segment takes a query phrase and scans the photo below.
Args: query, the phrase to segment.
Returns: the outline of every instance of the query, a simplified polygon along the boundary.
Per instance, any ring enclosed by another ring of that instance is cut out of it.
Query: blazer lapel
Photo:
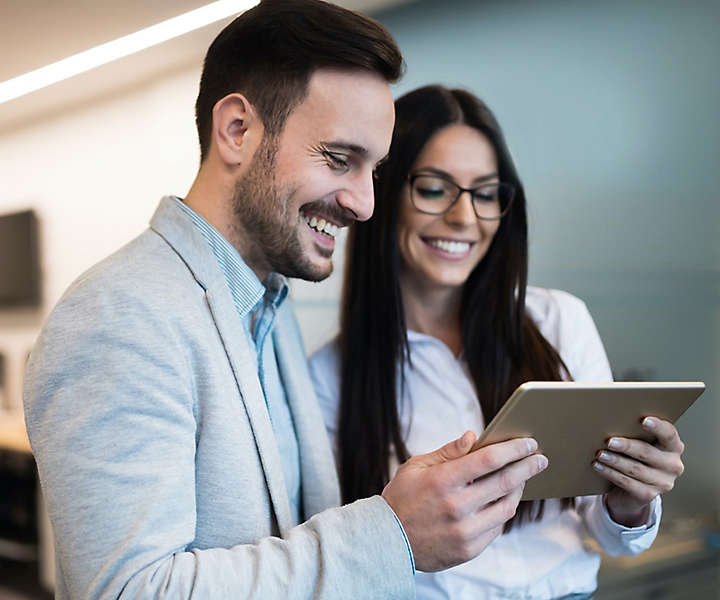
[[[273,335],[278,363],[288,402],[292,415],[298,441],[302,481],[303,507],[306,519],[325,509],[340,505],[339,485],[333,457],[320,408],[315,395],[307,367],[304,347],[291,308],[283,306],[278,315],[278,320]]]
[[[186,264],[199,284],[205,289],[206,299],[213,319],[223,343],[250,422],[280,532],[283,536],[293,525],[279,452],[258,375],[255,352],[248,344],[227,283],[208,244],[186,215],[174,204],[176,200],[164,197],[151,222],[151,227],[170,244]]]
[[[281,535],[293,526],[287,490],[285,484],[280,455],[257,372],[257,364],[254,352],[246,342],[232,298],[223,279],[223,285],[214,290],[208,288],[206,295],[210,309],[223,342],[252,427]],[[237,326],[233,326],[233,319],[237,322]]]

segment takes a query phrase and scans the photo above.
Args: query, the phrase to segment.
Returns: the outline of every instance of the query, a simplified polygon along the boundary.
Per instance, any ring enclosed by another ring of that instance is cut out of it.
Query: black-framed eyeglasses
[[[433,215],[441,215],[449,211],[465,191],[470,193],[475,214],[478,219],[491,221],[500,219],[507,214],[512,204],[515,192],[515,187],[511,183],[501,182],[483,183],[471,188],[463,188],[450,179],[440,175],[424,173],[417,173],[408,175],[411,201],[414,207],[420,212]]]

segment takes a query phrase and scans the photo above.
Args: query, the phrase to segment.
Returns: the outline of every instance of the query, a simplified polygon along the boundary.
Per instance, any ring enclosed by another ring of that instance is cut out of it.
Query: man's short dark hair
[[[257,6],[245,12],[224,28],[210,46],[205,59],[196,106],[196,119],[201,151],[201,162],[207,155],[210,147],[213,107],[221,99],[232,92],[239,92],[246,96],[258,112],[268,135],[276,135],[280,133],[291,111],[304,99],[311,76],[318,69],[362,70],[378,74],[391,84],[402,75],[403,63],[402,56],[392,37],[383,26],[371,18],[320,0],[264,0]]]

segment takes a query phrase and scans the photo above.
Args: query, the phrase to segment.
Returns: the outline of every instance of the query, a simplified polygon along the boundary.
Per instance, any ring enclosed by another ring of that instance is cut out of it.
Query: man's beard
[[[305,224],[300,217],[292,221],[289,215],[289,204],[295,190],[281,190],[275,178],[275,158],[277,150],[277,138],[266,135],[258,148],[245,176],[236,184],[233,200],[233,211],[239,227],[237,233],[251,242],[250,255],[242,257],[247,261],[267,265],[270,269],[287,277],[294,277],[312,281],[320,281],[329,276],[332,271],[332,262],[329,269],[318,267],[304,254],[300,238],[301,229]]]

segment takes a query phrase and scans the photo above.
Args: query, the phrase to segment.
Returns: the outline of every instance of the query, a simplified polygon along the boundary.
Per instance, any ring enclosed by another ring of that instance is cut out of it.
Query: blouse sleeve
[[[576,508],[584,520],[589,532],[605,552],[611,556],[624,555],[634,556],[648,549],[654,541],[657,535],[662,512],[661,497],[657,496],[651,503],[647,523],[637,527],[627,527],[619,524],[612,520],[602,496],[589,496],[577,499]]]
[[[542,290],[535,288],[528,288],[528,309],[544,336],[558,351],[574,381],[599,382],[610,382],[613,378],[609,362],[601,339],[592,317],[583,301],[569,293],[557,290]]]

